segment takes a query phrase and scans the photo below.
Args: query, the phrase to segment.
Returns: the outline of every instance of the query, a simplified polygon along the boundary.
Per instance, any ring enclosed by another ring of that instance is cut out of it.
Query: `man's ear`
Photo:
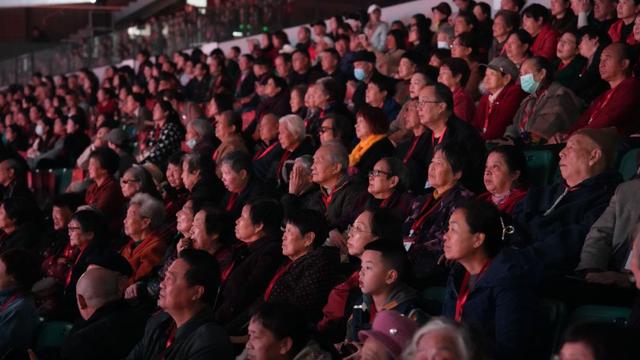
[[[87,304],[86,300],[83,295],[79,294],[76,295],[78,307],[80,310],[84,310],[88,308],[88,304]]]
[[[594,165],[600,161],[602,158],[603,160],[604,155],[601,149],[600,148],[596,148],[592,150],[590,155],[589,164],[590,166]]]
[[[281,340],[280,339],[279,348],[279,352],[282,356],[290,352],[292,348],[293,344],[291,337],[287,337]]]

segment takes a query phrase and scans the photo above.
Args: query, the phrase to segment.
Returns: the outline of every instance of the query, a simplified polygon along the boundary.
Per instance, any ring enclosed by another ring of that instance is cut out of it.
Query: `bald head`
[[[608,82],[614,82],[619,81],[630,75],[633,68],[634,62],[633,49],[626,43],[617,42],[609,45],[602,51],[599,67],[600,74],[602,79]]]
[[[91,316],[97,309],[110,302],[121,299],[121,286],[119,286],[120,276],[118,273],[101,267],[95,267],[88,270],[81,276],[76,285],[76,290],[79,306],[81,313],[85,319]],[[85,317],[85,312],[89,312],[88,316]]]

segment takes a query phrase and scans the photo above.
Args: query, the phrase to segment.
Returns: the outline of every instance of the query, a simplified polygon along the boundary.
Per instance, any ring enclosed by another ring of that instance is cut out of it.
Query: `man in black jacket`
[[[184,249],[167,270],[164,280],[162,281],[158,304],[164,311],[153,316],[147,324],[144,336],[128,356],[128,360],[141,359],[161,359],[169,360],[176,359],[232,359],[233,355],[228,336],[222,327],[215,322],[211,305],[215,299],[220,281],[220,272],[215,258],[202,250]]]
[[[62,359],[119,359],[126,356],[143,335],[146,317],[144,312],[136,311],[123,300],[120,283],[121,275],[114,271],[101,267],[94,267],[86,271],[78,281],[76,293],[78,307],[83,320],[75,324],[70,334],[66,339],[61,350]]]

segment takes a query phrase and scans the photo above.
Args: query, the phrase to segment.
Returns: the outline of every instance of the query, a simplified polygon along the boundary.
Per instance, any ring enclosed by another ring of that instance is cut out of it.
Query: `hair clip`
[[[503,220],[502,216],[499,217],[501,224],[502,229],[502,233],[501,240],[504,241],[506,236],[507,235],[511,235],[515,232],[515,228],[511,225],[505,226],[504,220]]]

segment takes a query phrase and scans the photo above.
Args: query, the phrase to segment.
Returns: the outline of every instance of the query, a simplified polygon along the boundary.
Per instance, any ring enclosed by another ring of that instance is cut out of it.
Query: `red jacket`
[[[472,123],[475,110],[475,105],[473,100],[469,93],[463,88],[459,87],[453,92],[454,104],[454,114],[463,121]]]
[[[603,128],[613,126],[617,128],[618,132],[624,135],[629,135],[637,132],[640,128],[638,118],[638,104],[640,101],[640,81],[634,78],[627,78],[616,87],[608,90],[595,99],[591,105],[578,119],[568,133],[572,133],[582,128]]]
[[[608,34],[613,42],[620,42],[624,40],[620,38],[624,24],[623,18],[613,23],[608,30]],[[638,43],[635,39],[632,30],[627,37],[625,41],[630,45],[635,45]]]
[[[541,56],[546,58],[551,61],[556,58],[556,47],[557,49],[558,36],[555,31],[553,31],[550,24],[545,24],[541,30],[535,38],[533,43],[531,47],[531,52],[533,56]]]
[[[132,239],[124,247],[121,251],[121,255],[128,260],[133,270],[133,274],[131,278],[131,283],[136,282],[150,273],[162,260],[167,247],[166,240],[155,234],[150,234],[139,243],[138,244]]]
[[[528,95],[523,92],[518,83],[511,82],[502,89],[492,104],[489,100],[489,95],[485,95],[481,98],[476,110],[473,122],[473,126],[480,131],[482,138],[486,140],[492,140],[501,138],[504,134],[507,127],[513,123],[513,119],[522,101]]]

